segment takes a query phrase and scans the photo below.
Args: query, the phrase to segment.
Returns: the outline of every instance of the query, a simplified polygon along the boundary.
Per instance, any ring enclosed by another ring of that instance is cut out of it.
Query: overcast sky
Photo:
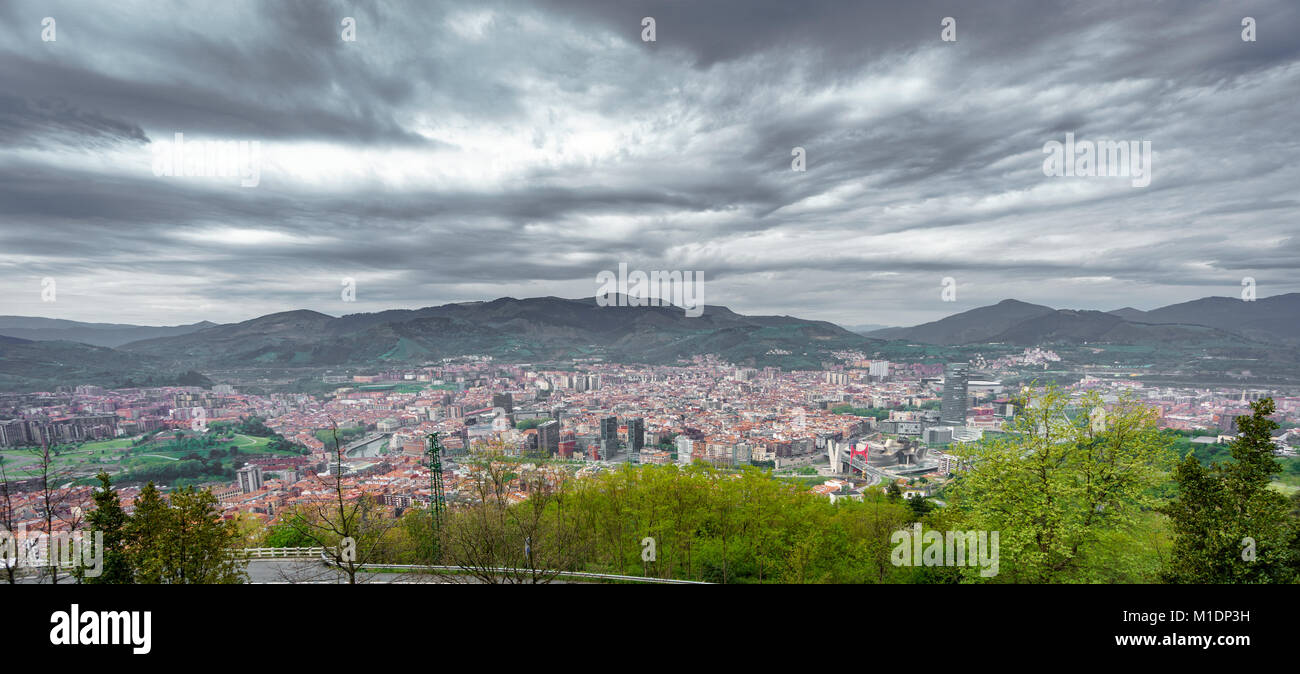
[[[909,325],[1010,298],[1069,308],[1155,307],[1211,295],[1238,296],[1243,276],[1256,278],[1260,297],[1299,290],[1300,4],[1293,0],[1214,2],[812,2],[808,0],[509,2],[8,2],[0,14],[0,313],[146,325],[236,321],[300,307],[337,314],[513,296],[593,296],[599,271],[618,269],[702,271],[705,301],[745,313],[784,314],[855,324]],[[1136,188],[1129,177],[1047,177],[1044,145],[1071,132],[1079,140],[1150,141],[1153,157],[1150,185]],[[180,133],[189,141],[258,141],[261,175],[253,188],[237,177],[156,176],[158,148]],[[341,278],[356,279],[355,303],[341,299]],[[956,302],[941,302],[944,276],[956,280]],[[642,41],[643,17],[655,17],[655,42]],[[806,149],[806,172],[791,169],[795,146]],[[948,15],[956,19],[956,42],[940,39]],[[1255,18],[1256,42],[1242,41],[1245,16]],[[55,302],[41,301],[44,278],[55,279]],[[355,41],[344,41],[344,17],[355,18]]]

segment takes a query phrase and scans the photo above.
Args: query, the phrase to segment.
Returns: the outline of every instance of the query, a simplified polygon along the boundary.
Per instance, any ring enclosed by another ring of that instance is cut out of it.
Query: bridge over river
[[[392,433],[374,433],[344,446],[343,451],[346,458],[368,458],[380,456],[380,451],[386,444]]]

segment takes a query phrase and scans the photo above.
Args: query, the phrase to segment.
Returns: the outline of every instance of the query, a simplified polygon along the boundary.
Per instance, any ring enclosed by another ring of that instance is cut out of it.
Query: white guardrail
[[[338,566],[335,562],[327,557],[323,547],[286,547],[280,548],[266,547],[264,548],[246,548],[233,550],[235,555],[250,560],[319,558],[326,566]],[[696,581],[582,572],[575,572],[539,570],[544,574],[558,578],[575,579],[606,580],[660,584],[711,584],[703,581]],[[457,566],[382,564],[359,564],[358,569],[400,569],[464,573],[483,572],[518,575],[527,575],[532,573],[530,569],[502,567],[472,570]]]
[[[324,554],[324,547],[284,547],[280,548],[269,547],[265,548],[251,548],[235,549],[234,555],[249,559],[271,559],[294,558],[314,558]]]
[[[537,571],[557,578],[574,579],[610,580],[659,584],[707,585],[712,583],[696,581],[581,572],[538,570]],[[387,569],[401,569],[455,572],[465,574],[488,572],[493,573],[519,575],[530,575],[534,570],[521,568],[493,567],[478,569],[469,569],[458,566],[383,564],[361,564],[356,567],[363,570],[370,568],[378,570]],[[322,549],[320,554],[322,562],[329,566],[338,566],[335,562],[327,557]]]

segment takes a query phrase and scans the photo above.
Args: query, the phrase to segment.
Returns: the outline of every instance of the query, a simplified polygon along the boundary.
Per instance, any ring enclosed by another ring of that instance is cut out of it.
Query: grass
[[[1291,496],[1300,490],[1300,486],[1275,480],[1270,483],[1269,487],[1286,495]]]
[[[80,448],[88,451],[113,450],[119,450],[131,447],[135,437],[129,438],[118,438],[107,440],[103,440],[86,443]]]
[[[259,450],[264,450],[269,443],[269,439],[261,437],[239,434],[235,434],[235,439],[239,441],[234,444],[242,451],[255,452]]]
[[[113,474],[153,465],[171,463],[182,459],[189,451],[167,449],[174,436],[168,432],[138,446],[132,444],[140,436],[93,441],[74,446],[59,446],[52,462],[52,471],[67,472],[77,477],[92,475],[102,469]],[[268,450],[269,438],[236,434],[232,439],[219,441],[218,447],[224,450],[233,445],[240,449],[241,455],[264,454],[298,456],[294,452]],[[29,449],[7,449],[0,453],[11,479],[25,478],[39,460]],[[197,453],[207,459],[206,450]],[[127,455],[119,461],[116,457],[122,454]]]
[[[79,445],[62,445],[52,448],[52,452],[58,452],[52,458],[52,470],[59,472],[72,472],[78,474],[83,472],[82,468],[93,466],[92,474],[101,468],[116,468],[118,462],[110,460],[110,457],[131,448],[135,437],[86,442]],[[24,476],[39,460],[31,448],[7,449],[0,453],[0,457],[4,457],[5,469],[13,477],[17,475]]]

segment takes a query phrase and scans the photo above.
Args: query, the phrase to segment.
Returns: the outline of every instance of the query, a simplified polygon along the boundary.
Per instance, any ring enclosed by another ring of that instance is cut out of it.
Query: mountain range
[[[1241,341],[1292,346],[1300,344],[1300,293],[1291,293],[1250,301],[1221,297],[1209,297],[1146,311],[1128,307],[1108,312],[1052,308],[1011,299],[912,327],[883,329],[863,333],[870,338],[952,346],[957,345],[993,343],[1028,345],[1095,342],[1121,344],[1189,345]]]
[[[593,298],[571,300],[552,297],[518,299],[508,297],[494,300],[336,317],[305,310],[278,313],[234,324],[215,326],[184,335],[147,339],[124,345],[123,350],[157,359],[225,367],[257,365],[278,366],[321,366],[387,362],[421,362],[476,352],[519,361],[561,359],[597,355],[620,362],[668,362],[706,353],[719,353],[741,362],[777,348],[802,353],[815,343],[818,351],[859,345],[863,338],[832,323],[781,316],[743,316],[721,306],[706,306],[702,316],[688,317],[677,307],[600,306]],[[810,356],[809,365],[820,361]]]
[[[0,335],[36,341],[67,341],[106,347],[114,347],[131,342],[150,338],[183,335],[217,325],[209,320],[187,325],[153,327],[124,324],[92,323],[36,317],[10,316],[0,316]]]
[[[834,324],[785,316],[744,316],[721,306],[706,306],[702,316],[690,317],[679,307],[653,306],[601,306],[592,298],[571,300],[552,297],[517,299],[508,297],[484,302],[468,302],[416,309],[332,316],[309,310],[286,311],[231,324],[209,325],[175,334],[140,339],[109,348],[69,341],[0,337],[0,388],[16,390],[80,383],[111,383],[126,376],[162,382],[181,371],[248,368],[300,368],[424,363],[458,355],[481,354],[516,362],[594,357],[619,362],[669,363],[703,354],[716,354],[734,363],[760,363],[775,353],[787,367],[817,368],[829,350],[858,348],[868,340]],[[64,327],[14,322],[23,330]],[[51,331],[28,335],[62,335]],[[168,332],[178,328],[151,328]]]
[[[1066,309],[1008,300],[912,327],[882,328],[859,334],[832,323],[785,316],[745,316],[722,306],[708,306],[699,317],[687,317],[680,307],[600,306],[594,298],[503,298],[414,309],[332,316],[309,310],[286,311],[231,324],[200,323],[165,327],[91,323],[7,316],[0,319],[0,388],[11,390],[82,383],[193,380],[202,371],[256,367],[300,368],[424,363],[458,355],[482,354],[513,362],[548,361],[593,357],[618,362],[669,363],[709,353],[738,364],[817,368],[835,350],[875,351],[894,339],[891,354],[908,343],[954,347],[979,344],[1034,345],[1100,343],[1145,345],[1160,348],[1246,345],[1257,349],[1295,352],[1300,342],[1300,293],[1246,301],[1213,296],[1147,311],[1125,308],[1109,312]]]

